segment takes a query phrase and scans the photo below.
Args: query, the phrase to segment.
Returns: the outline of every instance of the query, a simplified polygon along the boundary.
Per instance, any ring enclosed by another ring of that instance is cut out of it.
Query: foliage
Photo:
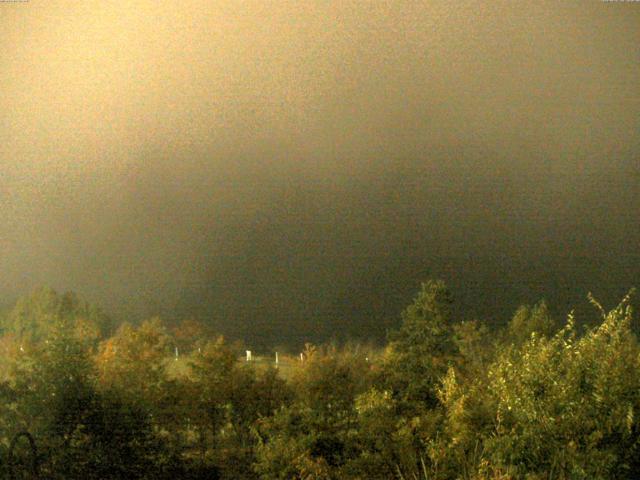
[[[354,407],[356,398],[368,389],[371,381],[370,366],[366,356],[356,350],[339,350],[334,346],[318,348],[308,344],[303,353],[304,363],[291,382],[295,398],[292,404],[281,407],[274,416],[260,419],[256,433],[259,439],[255,469],[261,478],[271,479],[280,478],[306,478],[313,479],[346,477],[349,463],[358,453],[353,437],[357,424],[357,413]]]
[[[631,293],[610,313],[590,297],[602,321],[578,333],[573,313],[559,329],[544,302],[519,308],[501,332],[476,321],[455,322],[451,313],[451,295],[442,281],[427,281],[401,316],[401,324],[382,353],[356,344],[315,346],[308,344],[300,357],[287,357],[287,372],[241,358],[239,349],[192,320],[169,330],[158,317],[137,325],[123,324],[108,336],[97,328],[99,315],[71,293],[60,296],[45,288],[21,301],[6,317],[6,330],[0,339],[0,456],[6,458],[12,440],[19,431],[29,431],[37,442],[41,475],[46,478],[160,479],[165,478],[345,479],[498,480],[631,479],[640,469],[640,348],[632,328]],[[17,465],[26,468],[29,452],[21,443],[16,450]],[[173,352],[177,345],[181,353],[178,359]],[[4,463],[0,475],[9,474]]]
[[[98,370],[99,382],[103,388],[115,388],[128,395],[133,399],[145,402],[150,405],[160,396],[166,376],[165,360],[170,351],[170,339],[159,317],[144,321],[140,326],[135,327],[127,323],[122,324],[113,336],[101,343],[95,361]]]
[[[21,342],[35,342],[44,340],[51,332],[55,325],[62,322],[72,325],[76,337],[89,344],[94,344],[101,338],[111,333],[112,323],[111,319],[97,307],[81,299],[73,291],[61,295],[51,288],[39,288],[26,297],[21,298],[5,317],[3,327],[5,332],[14,334]]]
[[[159,448],[154,443],[147,420],[148,414],[111,393],[103,394],[97,390],[95,369],[86,346],[75,335],[72,325],[60,320],[52,329],[51,334],[39,348],[21,354],[15,361],[13,379],[7,387],[11,395],[5,394],[5,399],[10,401],[12,420],[8,432],[29,431],[39,442],[38,448],[41,453],[41,472],[49,478],[76,478],[98,474],[100,478],[146,478],[160,462],[154,454]]]
[[[402,314],[402,326],[390,335],[390,342],[387,348],[383,367],[385,381],[395,396],[410,413],[426,409],[432,408],[438,404],[436,389],[440,378],[446,371],[456,352],[456,347],[453,339],[451,321],[451,312],[452,296],[443,281],[429,281],[422,284],[420,292],[414,301]]]
[[[490,386],[497,403],[495,436],[486,444],[488,453],[495,463],[515,468],[518,472],[549,473],[559,478],[624,478],[638,464],[638,427],[635,413],[640,407],[640,379],[638,373],[640,351],[630,328],[632,314],[628,295],[617,308],[603,315],[602,323],[579,338],[572,315],[561,331],[550,339],[532,334],[531,339],[519,349],[510,350],[497,359],[490,372]]]
[[[525,305],[519,307],[509,323],[506,332],[506,339],[505,343],[510,343],[518,346],[528,341],[533,333],[547,337],[551,336],[556,332],[557,328],[555,320],[551,317],[548,307],[545,301],[540,301],[532,307]]]

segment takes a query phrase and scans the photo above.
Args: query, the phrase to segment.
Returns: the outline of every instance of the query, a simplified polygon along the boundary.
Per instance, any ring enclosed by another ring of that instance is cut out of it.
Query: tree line
[[[555,320],[544,302],[520,307],[503,328],[490,328],[478,321],[455,321],[451,314],[452,296],[443,281],[429,280],[422,284],[413,302],[402,312],[400,325],[382,346],[347,344],[306,345],[301,359],[281,355],[280,365],[241,361],[242,345],[230,343],[195,320],[168,327],[158,317],[136,324],[115,325],[105,313],[71,293],[61,295],[45,287],[18,301],[1,319],[0,356],[0,476],[30,471],[31,445],[18,437],[27,431],[37,446],[37,468],[41,478],[130,479],[418,479],[422,480],[575,479],[632,479],[640,470],[640,351],[632,323],[631,292],[610,312],[589,296],[599,321],[585,324],[570,313],[565,321]]]

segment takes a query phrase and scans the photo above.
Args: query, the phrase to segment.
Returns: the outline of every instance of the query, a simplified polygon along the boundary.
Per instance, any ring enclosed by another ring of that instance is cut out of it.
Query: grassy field
[[[283,355],[279,357],[279,360],[277,367],[273,356],[254,356],[249,363],[260,371],[264,370],[271,367],[276,367],[281,377],[286,380],[290,379],[300,364],[299,358],[291,356]],[[166,365],[169,375],[174,378],[184,376],[188,376],[189,372],[189,356],[181,356],[177,358],[172,356],[167,358]],[[247,364],[245,357],[238,357],[238,363]]]

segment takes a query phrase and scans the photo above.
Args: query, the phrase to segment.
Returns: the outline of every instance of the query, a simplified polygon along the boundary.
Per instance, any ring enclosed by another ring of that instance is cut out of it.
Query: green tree
[[[144,321],[137,328],[125,322],[119,327],[114,336],[102,342],[96,355],[95,359],[100,385],[105,389],[117,389],[135,400],[145,402],[149,406],[154,405],[162,397],[164,384],[167,380],[166,361],[170,352],[171,340],[161,320],[158,317]]]
[[[518,346],[529,340],[533,333],[547,337],[551,337],[558,329],[556,321],[552,317],[545,301],[541,300],[532,307],[527,305],[519,307],[510,321],[506,330],[506,337],[504,343]]]
[[[490,391],[496,400],[495,433],[484,442],[488,456],[493,463],[522,475],[535,473],[548,478],[625,478],[638,468],[640,434],[636,413],[640,408],[640,378],[638,374],[640,351],[630,328],[632,314],[628,295],[617,308],[607,313],[594,301],[602,312],[602,323],[581,337],[577,335],[572,315],[562,330],[550,339],[534,333],[520,348],[507,350],[490,369]]]
[[[251,465],[253,461],[254,441],[251,431],[253,424],[259,415],[270,415],[279,403],[277,399],[279,394],[286,391],[284,383],[269,371],[259,377],[253,366],[240,363],[233,347],[227,344],[222,336],[208,342],[198,351],[191,352],[189,379],[185,379],[190,396],[187,400],[190,404],[188,416],[189,422],[197,431],[201,461],[204,466],[215,472],[222,478],[249,478],[253,476]]]
[[[452,296],[443,281],[429,280],[421,285],[421,289],[414,301],[402,314],[402,323],[400,329],[391,333],[383,369],[387,384],[396,397],[400,400],[401,406],[413,411],[432,408],[438,405],[437,390],[440,378],[444,375],[457,353],[451,323],[451,314]]]
[[[349,463],[359,455],[355,433],[357,425],[356,399],[370,388],[372,380],[371,367],[365,354],[355,349],[341,350],[334,346],[317,348],[308,344],[303,355],[304,362],[292,380],[292,386],[295,397],[292,403],[281,408],[273,416],[259,420],[257,431],[260,440],[257,447],[255,469],[261,478],[270,479],[301,478],[348,478]]]
[[[76,336],[71,321],[59,320],[53,327],[47,339],[37,350],[21,353],[29,358],[16,363],[12,387],[12,406],[14,417],[11,432],[28,431],[35,437],[41,456],[41,472],[48,478],[151,478],[158,458],[154,453],[158,451],[158,444],[150,434],[147,422],[148,414],[116,398],[111,394],[103,394],[96,389],[96,374],[90,353],[85,346]]]
[[[30,295],[21,298],[6,316],[3,326],[6,332],[12,333],[22,342],[35,342],[44,341],[58,322],[66,322],[73,326],[73,334],[88,345],[95,345],[99,339],[104,337],[110,333],[112,328],[112,321],[102,310],[82,299],[71,291],[61,295],[51,288],[43,287],[33,291]]]

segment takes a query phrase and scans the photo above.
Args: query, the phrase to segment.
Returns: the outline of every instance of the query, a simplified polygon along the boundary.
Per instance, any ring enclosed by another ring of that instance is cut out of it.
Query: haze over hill
[[[86,0],[81,2],[0,3],[0,32],[4,47],[0,62],[0,302],[7,303],[40,284],[82,293],[120,318],[139,319],[153,315],[205,318],[220,331],[253,342],[276,338],[320,340],[335,335],[382,336],[414,294],[421,279],[434,276],[448,281],[462,315],[506,321],[517,305],[544,297],[561,313],[582,304],[589,289],[610,306],[640,279],[640,242],[640,9],[632,3],[485,2],[343,1],[187,1],[171,3]]]

